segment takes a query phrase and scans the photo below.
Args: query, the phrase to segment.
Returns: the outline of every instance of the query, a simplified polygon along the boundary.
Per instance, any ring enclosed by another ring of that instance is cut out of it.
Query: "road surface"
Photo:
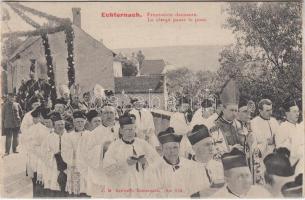
[[[12,153],[8,156],[2,157],[4,154],[4,147],[5,137],[1,136],[1,147],[0,175],[1,179],[0,183],[1,189],[0,193],[2,198],[33,198],[32,191],[32,182],[30,178],[26,176],[25,171],[26,155],[24,151],[21,146],[17,148],[19,152],[17,155]]]

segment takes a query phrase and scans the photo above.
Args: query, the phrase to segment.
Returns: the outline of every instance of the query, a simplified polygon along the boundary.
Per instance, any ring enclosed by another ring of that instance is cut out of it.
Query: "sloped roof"
[[[10,57],[9,60],[11,60],[15,58],[18,54],[23,52],[25,50],[33,45],[33,44],[41,39],[41,37],[37,36],[34,36],[26,38],[24,42],[22,42],[22,43],[14,52]]]
[[[166,65],[164,60],[163,59],[160,59],[156,60],[144,60],[140,69],[140,71],[141,75],[158,75],[162,73]]]
[[[115,87],[115,93],[120,93],[124,90],[125,93],[148,93],[149,89],[152,89],[150,93],[163,93],[164,83],[163,85],[164,78],[165,77],[161,75],[158,75],[154,76],[137,76],[121,77],[117,77],[114,79]]]
[[[23,52],[25,50],[30,47],[36,42],[41,40],[41,37],[39,36],[30,36],[32,37],[28,37],[15,51],[12,55],[11,57],[10,55],[10,60],[14,59],[18,54]],[[104,45],[104,44],[94,38],[85,31],[82,29],[74,25],[72,25],[72,27],[74,30],[76,29],[81,32],[88,37],[92,39],[101,47],[107,49],[111,51],[113,56],[115,55],[115,53]],[[54,33],[52,34],[56,34],[58,33]]]

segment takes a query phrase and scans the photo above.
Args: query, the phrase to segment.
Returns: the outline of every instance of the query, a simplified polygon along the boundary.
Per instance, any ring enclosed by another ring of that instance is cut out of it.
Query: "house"
[[[104,88],[114,90],[114,85],[113,52],[100,42],[92,37],[83,30],[81,28],[81,22],[80,9],[73,8],[73,23],[72,27],[74,32],[74,48],[73,52],[74,56],[75,78],[75,83],[79,84],[82,92],[92,90],[95,84],[99,84]],[[31,63],[30,59],[36,59],[36,78],[47,77],[47,68],[42,39],[39,35],[34,37],[28,37],[14,53],[9,59],[8,80],[8,90],[12,91],[19,88],[23,79],[28,81]],[[67,59],[68,55],[67,50],[67,45],[65,42],[66,37],[63,31],[48,35],[51,53],[53,60],[55,83],[58,91],[58,86],[64,84],[68,85],[68,64]]]
[[[164,110],[167,106],[167,99],[166,80],[164,75],[157,75],[138,76],[120,77],[115,77],[114,81],[115,83],[115,95],[118,100],[118,105],[125,105],[130,103],[130,99],[135,97],[147,103],[151,108],[162,109]]]
[[[165,68],[166,64],[164,60],[162,59],[158,59],[154,60],[144,60],[140,69],[140,74],[143,75],[158,75],[162,74],[162,73]]]

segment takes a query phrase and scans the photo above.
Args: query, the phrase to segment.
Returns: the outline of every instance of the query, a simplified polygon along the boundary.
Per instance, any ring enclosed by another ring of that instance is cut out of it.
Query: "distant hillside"
[[[140,48],[120,49],[113,50],[117,53],[121,52],[128,56],[130,56],[132,52],[136,52],[141,49],[144,55],[145,55],[146,59],[163,59],[176,66],[181,67],[185,66],[194,71],[203,70],[207,70],[216,71],[220,66],[218,61],[219,57],[219,54],[224,46],[167,46],[163,47]]]

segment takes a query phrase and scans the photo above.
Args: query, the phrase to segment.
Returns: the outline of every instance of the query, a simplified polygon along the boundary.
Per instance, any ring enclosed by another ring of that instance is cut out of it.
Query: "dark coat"
[[[2,118],[2,136],[6,135],[5,130],[5,129],[10,128],[19,128],[20,126],[23,115],[23,112],[21,107],[20,104],[19,104],[15,102],[6,102],[2,104],[1,114]]]

